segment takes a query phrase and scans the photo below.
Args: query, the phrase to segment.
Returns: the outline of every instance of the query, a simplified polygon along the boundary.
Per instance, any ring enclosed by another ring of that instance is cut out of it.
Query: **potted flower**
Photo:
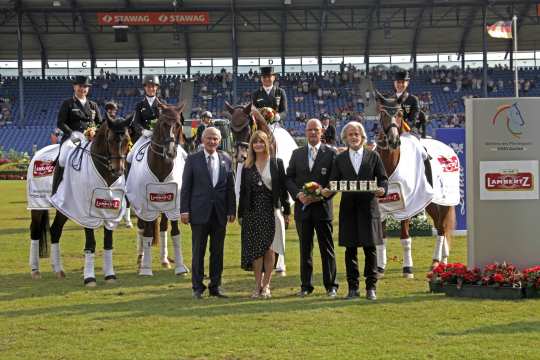
[[[428,274],[429,283],[431,292],[443,292],[451,296],[467,296],[467,285],[477,285],[481,278],[481,270],[477,268],[469,269],[462,263],[451,263],[447,264],[441,263]]]
[[[525,297],[529,298],[540,297],[540,266],[534,266],[524,269],[522,272],[522,284],[524,288],[525,293]]]

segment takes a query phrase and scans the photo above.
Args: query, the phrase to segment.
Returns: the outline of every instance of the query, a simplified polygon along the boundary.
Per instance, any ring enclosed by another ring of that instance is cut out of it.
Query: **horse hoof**
[[[88,278],[84,279],[84,285],[87,287],[95,287],[97,286],[96,279],[94,278]]]
[[[105,277],[105,283],[108,284],[112,284],[116,283],[116,281],[117,279],[115,275],[109,275]]]
[[[187,267],[183,266],[181,267],[177,267],[175,270],[175,275],[180,276],[186,276],[190,271]]]
[[[125,227],[129,229],[133,228],[133,225],[131,221],[130,222],[126,222],[125,225]]]
[[[34,271],[32,271],[31,274],[32,279],[37,280],[41,279],[41,275],[40,271],[36,270]]]
[[[162,262],[161,264],[163,268],[167,269],[171,269],[172,268],[170,263],[168,262]]]
[[[64,271],[62,270],[63,271],[56,272],[56,278],[59,279],[65,279],[66,276]]]
[[[402,270],[403,276],[403,278],[412,279],[414,278],[414,275],[412,267],[403,267],[403,272]]]
[[[151,269],[145,269],[141,268],[139,271],[139,275],[142,276],[153,276],[153,273]]]

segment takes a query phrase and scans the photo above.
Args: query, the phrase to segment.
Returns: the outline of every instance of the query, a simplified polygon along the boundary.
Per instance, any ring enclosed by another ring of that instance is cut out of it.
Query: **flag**
[[[487,27],[487,31],[490,36],[494,38],[498,38],[511,39],[512,37],[512,21],[498,21],[492,25],[488,25]]]

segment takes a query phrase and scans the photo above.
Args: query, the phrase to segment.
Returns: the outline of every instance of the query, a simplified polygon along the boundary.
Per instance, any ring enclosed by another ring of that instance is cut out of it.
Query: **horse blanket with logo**
[[[187,155],[180,145],[177,148],[177,155],[174,161],[173,169],[163,182],[160,182],[151,170],[148,164],[148,154],[150,150],[151,139],[147,139],[147,141],[141,143],[138,147],[134,147],[128,155],[128,162],[132,162],[127,182],[127,194],[136,215],[144,221],[153,221],[158,218],[161,213],[165,214],[169,220],[178,220],[180,217],[180,191],[182,183],[182,176]]]
[[[452,148],[445,144],[437,140],[431,139],[421,139],[420,142],[426,149],[431,158],[430,162],[432,170],[434,196],[432,202],[439,205],[446,206],[455,206],[459,204],[461,199],[460,190],[460,164],[458,156]]]
[[[424,161],[428,156],[424,148],[414,136],[405,135],[401,136],[400,155],[399,163],[393,173],[389,175],[388,190],[386,196],[379,199],[379,206],[383,217],[391,216],[400,221],[408,219],[423,211],[428,204],[433,200],[434,192],[425,175],[425,170]]]
[[[51,196],[54,170],[55,166],[54,161],[58,157],[60,146],[59,144],[54,144],[45,147],[36,152],[29,165],[27,172],[27,210],[46,210],[52,208],[52,207],[48,199]]]
[[[110,230],[114,230],[121,220],[126,207],[125,192],[125,176],[120,176],[110,187],[98,171],[91,157],[90,150],[91,142],[83,142],[77,146],[66,151],[62,150],[59,159],[59,165],[65,168],[62,180],[56,193],[50,199],[51,204],[59,211],[70,219],[82,226],[88,228],[95,229],[103,225]]]

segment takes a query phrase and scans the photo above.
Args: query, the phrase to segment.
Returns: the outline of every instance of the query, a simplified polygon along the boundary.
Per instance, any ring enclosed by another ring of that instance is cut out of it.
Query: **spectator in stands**
[[[198,127],[196,131],[195,138],[195,146],[198,148],[202,143],[202,135],[204,131],[207,127],[212,126],[212,122],[213,116],[211,112],[210,111],[206,111],[202,113],[201,118],[201,123]]]
[[[259,109],[265,107],[270,107],[276,112],[274,120],[277,122],[285,120],[288,110],[286,93],[283,89],[275,86],[274,83],[276,77],[273,66],[268,66],[266,67],[261,67],[261,79],[262,85],[258,90],[253,93],[252,104]]]
[[[336,144],[336,131],[335,126],[330,123],[330,118],[329,114],[326,113],[321,116],[321,121],[323,132],[321,139],[323,143],[324,143],[330,146],[335,146]]]
[[[118,106],[115,102],[111,101],[110,101],[105,104],[105,109],[107,114],[110,119],[115,119],[117,115],[118,110]]]

